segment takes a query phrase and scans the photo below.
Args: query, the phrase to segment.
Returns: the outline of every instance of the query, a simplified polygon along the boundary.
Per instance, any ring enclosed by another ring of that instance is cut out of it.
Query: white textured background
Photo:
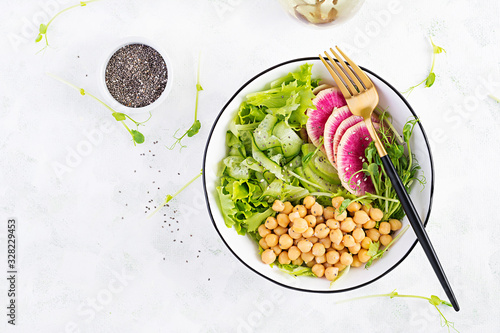
[[[451,309],[442,310],[461,332],[498,332],[500,328],[500,266],[498,201],[498,166],[500,105],[486,97],[489,92],[500,96],[499,1],[396,1],[397,12],[389,13],[388,1],[368,0],[357,15],[344,25],[314,30],[290,19],[274,0],[103,1],[65,13],[48,30],[52,48],[37,56],[33,26],[49,19],[45,11],[59,10],[77,1],[25,1],[3,0],[0,21],[2,36],[0,55],[0,237],[0,277],[1,331],[14,330],[6,325],[5,235],[7,217],[18,218],[19,248],[18,313],[17,332],[308,332],[312,330],[322,332],[444,332],[436,311],[424,301],[405,299],[374,299],[336,305],[337,300],[398,289],[399,293],[445,296],[419,245],[396,270],[367,287],[346,294],[318,295],[285,290],[255,275],[233,257],[218,238],[205,209],[200,180],[152,219],[145,219],[145,212],[200,171],[204,144],[214,118],[237,88],[257,73],[280,62],[297,57],[312,56],[336,43],[345,47],[359,64],[365,65],[402,90],[424,79],[430,66],[431,52],[428,36],[448,51],[438,57],[436,67],[437,81],[431,89],[417,88],[409,99],[420,118],[432,142],[436,173],[434,207],[428,231],[463,309],[457,314]],[[127,35],[141,35],[157,41],[170,54],[176,81],[169,97],[143,129],[147,142],[134,148],[122,127],[98,104],[43,74],[51,71],[100,95],[97,73],[106,49]],[[199,135],[184,142],[189,146],[181,152],[166,150],[176,129],[190,127],[194,106],[196,61],[202,51],[202,91],[199,112],[203,126]],[[59,178],[53,168],[57,163],[70,166]]]

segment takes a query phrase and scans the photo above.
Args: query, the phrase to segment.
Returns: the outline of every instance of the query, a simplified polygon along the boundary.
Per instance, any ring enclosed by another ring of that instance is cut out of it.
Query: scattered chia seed
[[[165,61],[158,51],[149,46],[142,44],[129,44],[116,51],[110,59],[106,67],[105,78],[106,85],[110,93],[120,104],[134,108],[143,107],[151,104],[158,99],[165,89],[168,79],[168,71]]]

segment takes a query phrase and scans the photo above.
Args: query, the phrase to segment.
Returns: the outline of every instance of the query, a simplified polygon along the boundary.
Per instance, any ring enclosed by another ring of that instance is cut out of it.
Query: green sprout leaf
[[[59,77],[55,75],[48,73],[48,75],[61,82],[71,87],[79,92],[83,96],[87,95],[88,96],[95,100],[110,111],[112,112],[112,116],[118,121],[122,123],[122,124],[129,133],[130,134],[135,145],[144,143],[145,139],[143,134],[137,130],[131,129],[128,126],[125,121],[128,119],[134,123],[138,127],[146,122],[151,118],[151,114],[147,120],[143,122],[138,122],[133,119],[125,114],[117,112],[108,105],[94,95],[75,85],[66,81]]]
[[[434,72],[431,72],[427,78],[425,84],[426,87],[430,87],[434,84],[435,78],[436,77]]]
[[[39,34],[46,34],[47,29],[47,25],[46,25],[42,23],[43,24],[40,24],[39,30]]]
[[[43,37],[41,34],[38,34],[37,38],[35,39],[35,43],[37,43],[41,41]]]
[[[126,118],[125,114],[119,112],[115,112],[111,114],[113,115],[112,116],[118,121],[122,121],[126,119]]]
[[[317,153],[321,148],[324,144],[324,139],[321,135],[319,144],[314,151],[307,154],[302,157],[302,163],[305,168],[307,165]]]
[[[199,55],[198,64],[197,76],[196,91],[195,110],[194,117],[194,121],[190,128],[186,131],[181,136],[177,137],[177,133],[181,130],[179,129],[175,132],[173,136],[176,141],[170,146],[166,149],[172,150],[179,144],[181,150],[187,146],[182,144],[182,140],[185,136],[192,137],[199,133],[199,131],[201,128],[201,122],[197,119],[198,108],[199,96],[199,92],[203,90],[203,89],[200,83],[200,62],[201,58]]]
[[[391,299],[398,298],[412,298],[424,300],[428,301],[437,311],[440,317],[441,322],[443,326],[447,327],[449,332],[451,328],[452,329],[457,332],[460,332],[454,327],[454,323],[447,320],[447,319],[439,308],[440,305],[451,306],[449,302],[441,300],[440,298],[434,295],[430,297],[431,298],[417,295],[405,295],[397,293],[395,289],[391,293],[371,295],[353,298],[337,302],[337,304],[347,302],[364,299],[371,298],[383,297],[387,297]]]

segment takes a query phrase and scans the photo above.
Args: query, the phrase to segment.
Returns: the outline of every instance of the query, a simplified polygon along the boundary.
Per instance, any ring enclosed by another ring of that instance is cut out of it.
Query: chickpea
[[[314,228],[317,222],[317,220],[315,216],[311,215],[306,215],[304,219],[307,221],[309,227],[310,227]]]
[[[357,211],[361,209],[361,204],[357,202],[352,202],[347,206],[347,210],[351,213],[355,213]]]
[[[326,254],[326,259],[329,264],[335,264],[339,261],[340,257],[340,255],[337,251],[333,250],[332,251],[328,251]]]
[[[344,252],[340,257],[340,263],[347,266],[351,265],[353,261],[353,258],[351,254],[347,252]]]
[[[292,221],[292,222],[297,219],[301,217],[300,216],[299,212],[293,212],[288,215],[290,221]]]
[[[325,254],[326,250],[323,244],[321,243],[317,243],[313,245],[312,250],[312,254],[316,256],[321,256]]]
[[[374,242],[376,242],[378,241],[380,236],[380,232],[376,229],[370,229],[366,231],[366,235]]]
[[[318,224],[315,229],[315,236],[321,239],[326,237],[329,235],[330,229],[323,223],[319,224]]]
[[[337,267],[330,267],[326,268],[324,273],[327,280],[332,281],[334,281],[337,277],[339,272],[339,268]]]
[[[351,267],[360,267],[362,264],[357,255],[354,255],[353,257],[353,261],[351,265]]]
[[[380,234],[385,235],[386,235],[390,234],[391,230],[391,226],[389,222],[381,222],[379,226],[379,230]]]
[[[286,233],[287,233],[287,228],[286,228],[279,226],[277,227],[273,230],[276,235],[280,236]]]
[[[346,265],[341,264],[343,263],[337,262],[339,263],[334,264],[334,268],[335,267],[339,269],[339,271],[341,271],[346,268]]]
[[[294,232],[300,234],[304,232],[308,229],[309,226],[306,220],[302,218],[297,218],[299,219],[295,219],[291,228]]]
[[[307,214],[307,209],[302,205],[297,205],[293,208],[293,212],[298,212],[301,218],[304,218]]]
[[[330,240],[333,242],[331,243],[337,245],[341,243],[343,236],[343,234],[341,230],[339,229],[335,229],[330,231]]]
[[[268,249],[264,251],[261,256],[261,260],[266,264],[270,264],[273,263],[276,259],[276,255],[273,250]]]
[[[338,251],[341,256],[343,253],[347,253],[348,252],[348,248],[346,247],[342,248],[344,249],[338,250]]]
[[[345,248],[344,244],[340,243],[341,244],[336,244],[332,243],[332,248],[338,251],[340,251],[344,249]]]
[[[361,242],[361,247],[365,249],[369,249],[369,248],[372,243],[372,242],[371,238],[367,237],[365,237]]]
[[[375,221],[370,219],[369,221],[363,224],[363,228],[366,229],[371,229],[375,227],[376,226],[376,222]]]
[[[269,249],[269,247],[266,242],[265,239],[266,238],[261,238],[259,241],[259,243],[260,247],[264,249],[264,250]]]
[[[282,251],[279,256],[278,259],[279,263],[283,265],[288,264],[290,264],[291,261],[288,255],[287,251]]]
[[[308,237],[307,240],[309,240],[312,244],[317,243],[319,239],[317,237],[313,236],[312,237]]]
[[[277,245],[278,243],[278,239],[279,239],[278,235],[274,234],[270,234],[266,236],[265,239],[266,242],[269,247],[273,247]]]
[[[288,249],[288,256],[291,260],[295,260],[300,257],[301,252],[297,246],[293,246]]]
[[[323,267],[324,265],[325,269],[329,267],[333,267],[334,266],[326,262],[324,264],[323,262]]]
[[[339,221],[342,221],[346,219],[347,217],[347,212],[345,209],[341,214],[340,211],[337,209],[336,209],[334,214],[334,218]]]
[[[288,227],[289,223],[290,223],[290,219],[288,215],[283,213],[279,213],[276,218],[279,226],[284,227],[284,228]]]
[[[293,241],[293,246],[297,246],[297,245],[300,241],[306,239],[303,237],[299,237],[301,238],[295,239]]]
[[[304,262],[300,257],[294,260],[292,260],[292,264],[295,265],[299,266],[303,264]]]
[[[365,233],[363,229],[361,228],[357,228],[352,231],[352,235],[356,242],[359,243],[365,238]]]
[[[307,252],[311,251],[312,247],[313,247],[313,243],[308,240],[301,240],[297,245],[298,249],[303,253],[307,253]]]
[[[313,260],[312,260],[308,262],[306,262],[306,266],[310,268],[311,268],[317,263]]]
[[[304,205],[306,209],[311,209],[311,208],[316,202],[315,198],[312,196],[306,196],[303,201],[303,205]]]
[[[282,212],[285,208],[285,206],[283,202],[279,200],[275,200],[273,204],[272,209],[277,212]]]
[[[327,238],[320,239],[319,242],[320,243],[324,245],[325,249],[329,249],[330,248],[332,243],[329,237],[325,237]]]
[[[322,278],[325,272],[325,269],[323,265],[321,264],[315,264],[312,268],[312,272],[318,277]]]
[[[339,221],[338,221],[334,219],[329,219],[326,221],[326,225],[331,229],[337,229],[341,226],[340,225]]]
[[[402,225],[401,221],[396,219],[390,219],[389,221],[391,228],[392,231],[395,231],[401,229]]]
[[[276,218],[270,216],[266,219],[265,224],[266,228],[271,230],[277,227],[278,225]]]
[[[354,243],[356,244],[348,248],[350,253],[352,254],[356,254],[360,251],[361,247],[360,243]]]
[[[306,231],[302,233],[302,236],[306,238],[308,238],[312,236],[313,236],[314,232],[314,229],[311,227],[309,227]]]
[[[322,264],[326,262],[326,257],[324,253],[323,255],[319,256],[315,256],[315,262],[319,264]]]
[[[284,234],[279,237],[279,247],[284,250],[289,249],[293,244],[293,240],[291,236],[287,234]]]
[[[371,219],[377,222],[381,220],[382,220],[384,214],[383,214],[382,210],[381,210],[377,208],[372,208],[374,207],[370,208],[369,213]]]
[[[371,205],[367,204],[369,205],[363,205],[361,209],[367,213],[368,214],[371,208]]]
[[[368,255],[368,250],[366,249],[361,249],[358,253],[357,255],[359,260],[361,263],[365,263],[369,261],[371,257],[372,256]]]
[[[338,209],[344,200],[345,199],[341,196],[337,197],[332,198],[332,206],[336,209]]]
[[[340,230],[344,232],[351,232],[355,229],[356,225],[353,220],[352,218],[347,218],[342,222],[340,224]]]
[[[324,211],[323,206],[316,202],[311,208],[311,211],[312,215],[317,216],[322,216]]]
[[[266,226],[263,224],[258,227],[258,232],[261,237],[265,237],[272,232],[268,229],[267,230]]]
[[[316,222],[317,224],[322,223],[326,222],[325,221],[324,217],[322,216],[317,216],[316,218]]]
[[[370,218],[366,212],[362,210],[360,210],[355,212],[353,219],[356,224],[363,224],[369,221],[370,219]]]
[[[302,237],[300,233],[298,233],[294,232],[292,228],[289,228],[288,231],[288,235],[293,239],[298,239]]]
[[[277,256],[278,255],[282,252],[282,249],[277,245],[271,248]]]
[[[347,234],[343,237],[342,241],[345,247],[350,247],[355,245],[356,243],[354,239],[351,234]]]
[[[288,201],[284,203],[285,208],[283,208],[285,209],[281,212],[285,214],[289,214],[291,213],[293,209],[293,205],[289,202]]]
[[[308,252],[303,252],[301,255],[301,259],[305,262],[307,263],[313,261],[313,260],[315,257],[310,251]]]
[[[323,214],[324,218],[328,220],[334,218],[334,213],[335,209],[333,207],[329,206],[324,209]]]
[[[393,239],[391,235],[390,235],[385,234],[380,236],[380,242],[383,246],[387,246],[392,240]]]

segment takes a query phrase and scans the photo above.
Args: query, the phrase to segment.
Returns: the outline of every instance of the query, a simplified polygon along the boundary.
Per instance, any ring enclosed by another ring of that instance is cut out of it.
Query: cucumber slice
[[[319,190],[309,184],[299,180],[302,186],[311,193],[316,192]],[[302,167],[298,167],[293,171],[297,174],[303,178],[307,178],[306,177],[304,174],[303,168]]]
[[[323,162],[319,161],[317,161],[322,159],[323,158],[319,156],[315,156],[313,159],[312,163],[309,163],[308,165],[314,173],[321,177],[327,181],[335,185],[340,185],[341,183],[338,175],[334,168],[334,173],[331,173],[329,167],[325,166]],[[327,163],[331,166],[330,162],[326,159],[325,155],[326,163]],[[327,169],[327,172],[322,171]]]
[[[286,122],[282,121],[275,126],[273,130],[273,135],[277,137],[280,141],[282,150],[285,157],[289,157],[297,155],[300,151],[301,147],[303,143],[302,139],[298,136],[294,130],[292,130]]]
[[[310,167],[310,165],[309,165],[304,168],[303,167],[304,174],[306,179],[322,187],[325,191],[330,192],[336,192],[337,190],[337,186],[329,182],[323,177],[319,175],[316,174]]]
[[[281,198],[282,194],[283,185],[283,181],[279,180],[280,179],[275,179],[273,182],[272,181],[263,193],[262,196],[263,197]]]
[[[338,176],[337,171],[330,162],[327,157],[322,151],[318,151],[318,152],[315,156],[313,161],[316,167],[323,173],[327,175],[335,175],[338,180]]]
[[[272,135],[273,129],[277,121],[276,117],[268,113],[259,125],[254,131],[253,134],[256,146],[261,150],[265,150],[274,147],[280,147],[281,145],[279,140],[276,136]]]
[[[246,159],[241,162],[241,165],[258,172],[260,173],[264,172],[264,168],[260,165],[257,162],[253,157],[247,157]]]
[[[301,149],[304,156],[310,153],[313,153],[316,149],[316,148],[313,144],[309,143],[308,143],[301,145]]]
[[[255,160],[265,169],[269,171],[275,175],[278,179],[282,179],[283,177],[282,172],[282,168],[277,164],[266,156],[263,152],[258,149],[255,142],[253,140],[252,151],[252,155]]]
[[[244,161],[243,157],[237,156],[229,156],[225,158],[224,157],[223,163],[227,166],[226,170],[231,177],[237,179],[249,179],[250,175],[250,171],[247,166],[242,165],[243,159]]]

